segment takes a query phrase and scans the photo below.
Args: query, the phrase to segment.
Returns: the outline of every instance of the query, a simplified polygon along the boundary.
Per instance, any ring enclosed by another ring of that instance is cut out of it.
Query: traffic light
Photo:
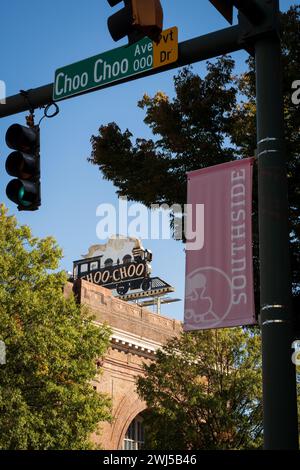
[[[277,0],[209,0],[228,22],[232,24],[233,20],[233,9],[234,7],[238,9],[238,20],[240,32],[240,41],[245,44],[245,48],[250,54],[254,55],[253,41],[270,33],[280,35],[279,5]]]
[[[268,0],[209,0],[214,6],[231,25],[233,21],[233,9],[234,7],[238,9],[240,14],[244,15],[244,16],[252,25],[256,26],[260,26],[264,21],[273,8],[272,1]]]
[[[158,43],[163,27],[163,12],[160,0],[108,0],[108,2],[112,7],[123,1],[125,5],[124,8],[118,11],[108,18],[108,28],[111,35],[114,40],[117,41],[126,36],[128,36],[129,44],[136,42],[146,36]]]
[[[6,131],[6,143],[8,147],[14,150],[7,158],[5,167],[8,174],[17,178],[11,180],[8,184],[6,190],[7,197],[12,201],[18,205],[18,211],[36,211],[41,204],[40,191],[40,149],[39,126],[27,127],[18,124],[14,124]]]

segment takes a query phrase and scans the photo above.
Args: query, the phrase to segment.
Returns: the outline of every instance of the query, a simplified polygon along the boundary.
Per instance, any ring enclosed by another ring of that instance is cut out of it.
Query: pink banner
[[[252,178],[254,157],[218,165],[188,173],[188,197],[187,226],[197,227],[197,213],[200,206],[204,209],[202,242],[196,250],[191,240],[187,243],[186,254],[186,276],[184,330],[186,331],[247,325],[256,323],[255,316],[253,284],[252,243],[252,225],[251,221],[252,201]]]

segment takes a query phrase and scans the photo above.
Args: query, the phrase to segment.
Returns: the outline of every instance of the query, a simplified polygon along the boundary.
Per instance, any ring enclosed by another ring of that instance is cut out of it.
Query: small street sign
[[[69,65],[56,70],[53,91],[53,100],[56,101],[69,97],[98,89],[110,83],[119,81],[127,77],[137,75],[152,69],[165,66],[178,60],[178,31],[177,27],[173,27],[162,32],[161,39],[158,44],[147,38],[129,46],[123,46],[92,57]]]

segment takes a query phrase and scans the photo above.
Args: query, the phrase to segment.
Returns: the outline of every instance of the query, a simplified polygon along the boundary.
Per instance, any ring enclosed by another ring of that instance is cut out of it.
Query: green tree
[[[157,352],[157,357],[154,363],[144,366],[145,376],[138,379],[138,391],[146,401],[149,408],[145,415],[146,439],[145,448],[150,449],[179,450],[220,449],[245,449],[260,448],[262,429],[260,342],[258,336],[249,331],[244,331],[240,328],[233,329],[210,330],[185,334],[178,338],[170,340],[167,345]]]
[[[137,138],[133,144],[132,134],[128,129],[123,133],[116,123],[100,126],[99,135],[91,137],[92,151],[89,161],[98,167],[105,178],[113,182],[117,189],[118,194],[143,203],[149,208],[152,204],[186,204],[186,172],[236,159],[255,155],[256,144],[255,64],[253,59],[248,60],[248,71],[239,75],[234,75],[235,62],[227,55],[207,64],[207,75],[203,78],[193,73],[190,68],[184,68],[174,77],[175,97],[171,99],[161,91],[157,92],[153,98],[146,95],[139,101],[138,106],[146,111],[145,122],[152,131],[156,140]],[[293,291],[294,297],[299,303],[297,311],[300,307],[300,139],[299,135],[300,119],[299,108],[292,103],[292,83],[299,78],[300,48],[299,40],[300,20],[300,4],[292,7],[282,16],[283,29],[282,43],[284,74],[284,94],[290,212],[290,237]],[[254,278],[257,305],[259,293],[257,196],[255,183],[254,188],[253,217]]]
[[[0,205],[0,338],[6,345],[6,364],[0,366],[0,449],[85,449],[90,447],[89,438],[90,433],[94,432],[99,422],[110,419],[110,401],[107,397],[96,392],[91,384],[96,372],[95,360],[104,354],[108,345],[110,332],[106,326],[97,327],[93,324],[91,316],[77,305],[73,297],[65,298],[63,288],[66,282],[66,275],[62,272],[56,272],[61,255],[61,251],[53,238],[37,239],[32,236],[29,227],[18,225],[16,219],[8,216],[4,206]]]

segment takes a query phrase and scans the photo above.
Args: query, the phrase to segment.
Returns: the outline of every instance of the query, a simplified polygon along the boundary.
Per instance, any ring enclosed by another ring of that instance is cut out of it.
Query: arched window
[[[131,423],[125,435],[125,437],[123,443],[123,450],[138,450],[142,449],[144,442],[144,432],[143,419],[141,415],[138,415]]]
[[[123,262],[124,264],[128,264],[131,263],[132,258],[131,256],[127,254],[127,256],[126,254],[123,258]]]
[[[113,264],[113,260],[109,258],[105,260],[104,265],[106,267],[112,266]]]

